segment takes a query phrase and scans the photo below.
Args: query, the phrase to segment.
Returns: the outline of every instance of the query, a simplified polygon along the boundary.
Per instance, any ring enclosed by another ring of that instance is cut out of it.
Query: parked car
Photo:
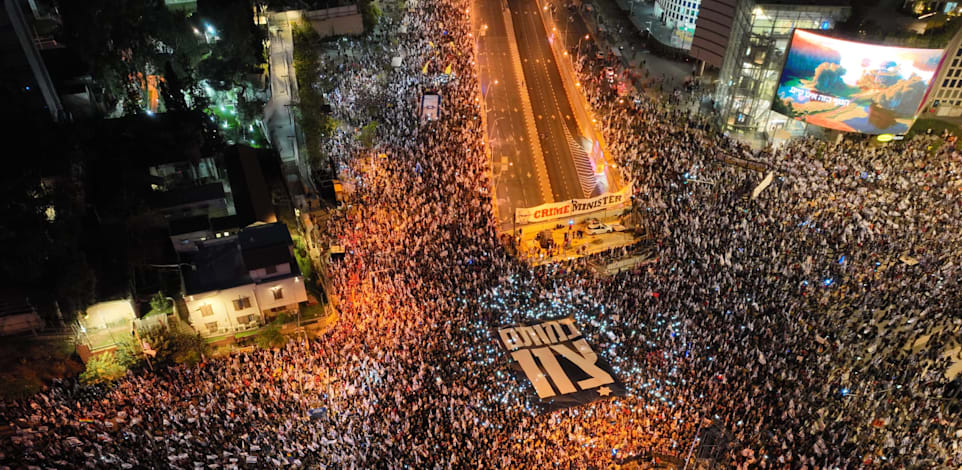
[[[614,227],[610,225],[599,223],[589,224],[587,227],[587,232],[590,234],[595,235],[614,232]]]

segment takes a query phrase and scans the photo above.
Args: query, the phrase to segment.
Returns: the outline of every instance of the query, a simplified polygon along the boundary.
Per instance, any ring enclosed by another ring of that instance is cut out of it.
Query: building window
[[[281,287],[277,287],[272,289],[273,296],[274,300],[279,300],[283,299],[283,288]]]
[[[237,317],[237,323],[240,324],[245,325],[251,323],[255,321],[255,317],[252,313],[251,315],[244,315]]]
[[[950,88],[954,88],[956,86],[957,82],[957,80],[953,79],[950,83]]]
[[[206,330],[207,328],[208,333],[216,333],[218,330],[218,323],[216,322],[209,322],[205,324]]]
[[[213,310],[212,305],[208,304],[200,306],[200,311],[203,317],[213,316]]]
[[[233,300],[235,311],[238,311],[249,308],[251,307],[250,297],[244,297],[237,299]]]
[[[276,265],[273,265],[265,267],[265,271],[267,275],[275,274],[277,271],[277,267]]]

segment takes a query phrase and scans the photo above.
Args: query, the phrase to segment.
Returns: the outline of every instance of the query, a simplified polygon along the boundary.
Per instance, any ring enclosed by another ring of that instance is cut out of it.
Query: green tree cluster
[[[371,121],[360,129],[358,133],[358,139],[362,146],[369,149],[373,147],[375,142],[376,134],[378,123],[377,121]]]
[[[82,2],[61,2],[60,11],[64,21],[65,41],[76,49],[85,63],[89,64],[94,76],[105,87],[105,99],[108,111],[121,102],[125,114],[139,114],[146,108],[146,80],[149,75],[163,77],[160,86],[162,111],[187,109],[186,95],[191,97],[191,108],[200,109],[205,108],[206,94],[198,87],[201,80],[206,79],[215,86],[229,88],[236,84],[246,87],[246,76],[264,62],[263,31],[253,23],[252,1],[198,0],[198,11],[189,18],[185,12],[167,9],[163,0],[91,0]],[[213,27],[219,39],[208,42],[204,35],[207,25]]]
[[[294,53],[294,64],[298,88],[298,102],[297,117],[298,123],[305,137],[305,143],[311,168],[317,169],[324,163],[327,158],[322,148],[323,139],[329,138],[336,129],[338,123],[324,111],[325,104],[319,78],[322,71],[320,60],[316,52],[320,46],[320,37],[309,24],[303,22],[295,25],[293,29]]]
[[[151,310],[147,315],[158,314],[167,314],[171,313],[173,309],[173,305],[170,299],[162,292],[158,292],[151,297],[150,302]]]
[[[128,369],[118,360],[117,355],[113,352],[108,352],[92,357],[86,364],[86,369],[80,374],[79,378],[83,383],[90,384],[106,383],[118,379],[124,375]]]
[[[138,330],[138,334],[141,340],[147,342],[152,350],[156,351],[156,355],[150,358],[154,368],[163,367],[172,364],[193,364],[199,362],[208,351],[208,346],[205,340],[197,334],[188,332],[176,327],[157,326]],[[116,359],[119,364],[125,367],[141,368],[146,364],[146,357],[141,345],[132,333],[118,345]]]
[[[82,233],[86,211],[85,191],[80,181],[68,176],[56,177],[47,176],[69,174],[77,164],[77,154],[60,134],[48,128],[35,128],[18,122],[5,127],[11,134],[32,142],[30,158],[11,158],[8,167],[0,176],[0,256],[4,260],[0,265],[0,281],[9,288],[14,288],[39,301],[50,299],[58,301],[65,316],[84,308],[93,301],[97,286],[93,271],[82,248],[82,239],[78,234]]]

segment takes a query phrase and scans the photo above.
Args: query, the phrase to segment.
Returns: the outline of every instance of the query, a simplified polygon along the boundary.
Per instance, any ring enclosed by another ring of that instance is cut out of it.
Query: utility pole
[[[132,333],[142,351],[150,369],[152,372],[154,371],[150,357],[143,345],[144,344],[139,335],[136,325],[132,325]]]

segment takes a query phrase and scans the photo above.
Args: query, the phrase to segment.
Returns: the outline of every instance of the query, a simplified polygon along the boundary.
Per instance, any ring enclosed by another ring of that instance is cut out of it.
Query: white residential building
[[[252,225],[231,236],[202,242],[182,269],[184,277],[185,299],[191,324],[201,335],[212,336],[233,333],[259,327],[284,312],[296,312],[300,303],[307,300],[305,286],[293,252],[293,244],[287,227],[281,223]]]

